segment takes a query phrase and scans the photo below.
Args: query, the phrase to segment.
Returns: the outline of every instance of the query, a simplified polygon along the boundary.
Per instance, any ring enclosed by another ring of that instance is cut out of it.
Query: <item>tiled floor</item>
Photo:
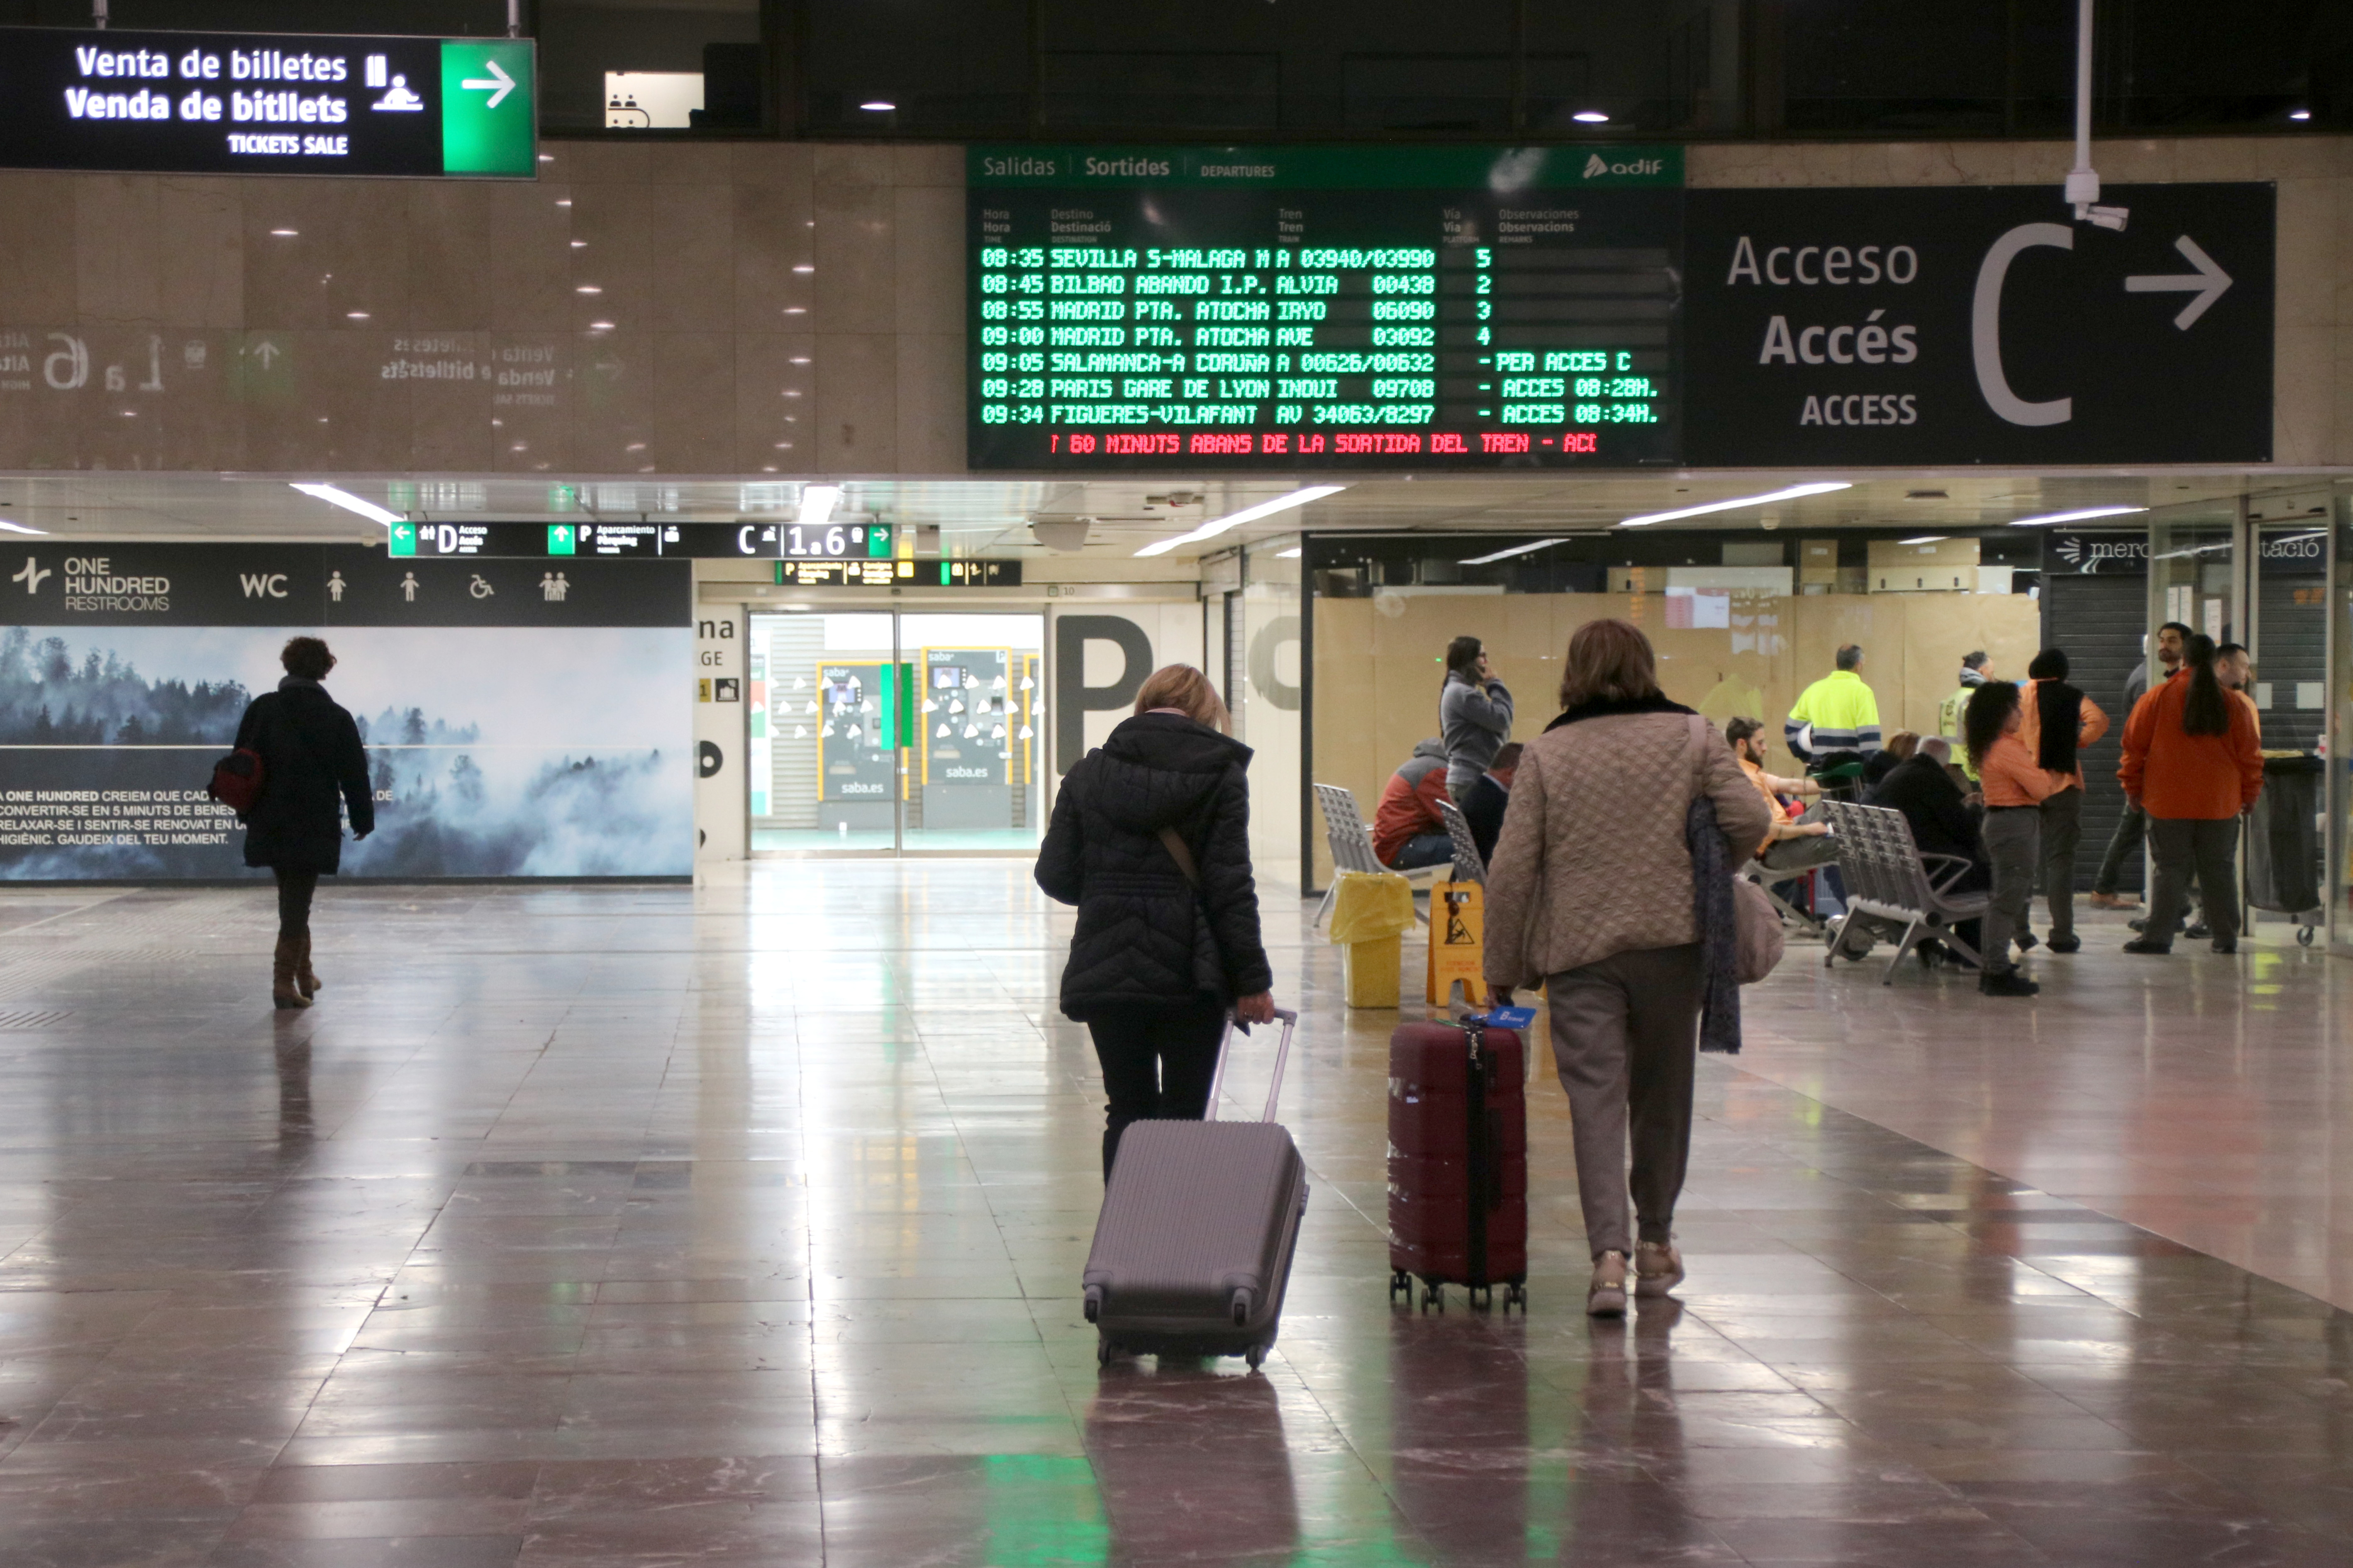
[[[2104,941],[2035,965],[2051,985],[2036,1003],[1993,1002],[1913,969],[1882,989],[1875,965],[1827,976],[1806,946],[1749,998],[1750,1053],[1707,1068],[1684,1236],[1691,1283],[1621,1327],[1588,1323],[1564,1107],[1548,1080],[1532,1093],[1537,1268],[1527,1318],[1391,1311],[1383,1293],[1384,1015],[1342,1016],[1335,960],[1287,900],[1270,915],[1282,993],[1308,1013],[1284,1105],[1315,1184],[1279,1353],[1254,1377],[1235,1363],[1098,1370],[1075,1290],[1094,1209],[1099,1097],[1084,1037],[1050,1005],[1067,925],[1012,863],[776,864],[706,889],[329,889],[321,899],[322,1005],[280,1017],[266,1007],[267,897],[255,890],[0,897],[0,1564],[396,1565],[1241,1563],[2343,1564],[2353,1558],[2353,1173],[2346,967],[2293,949],[2132,961]],[[1236,1100],[1263,1092],[1257,1057],[1237,1065]]]

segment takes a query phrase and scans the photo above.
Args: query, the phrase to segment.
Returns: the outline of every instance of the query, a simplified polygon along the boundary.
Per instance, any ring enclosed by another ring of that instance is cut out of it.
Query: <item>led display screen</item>
[[[1198,150],[1102,155],[1081,150],[975,148],[970,158],[970,454],[974,468],[1112,469],[1190,463],[1273,468],[1620,465],[1672,461],[1679,448],[1675,390],[1682,203],[1675,150],[1491,148]]]

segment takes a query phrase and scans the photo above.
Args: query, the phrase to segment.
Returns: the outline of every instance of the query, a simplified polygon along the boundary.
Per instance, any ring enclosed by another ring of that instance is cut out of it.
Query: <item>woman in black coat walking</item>
[[[373,800],[364,752],[354,721],[320,685],[337,661],[322,638],[297,636],[285,645],[280,657],[286,674],[277,690],[254,699],[241,719],[235,744],[260,755],[263,780],[259,796],[247,817],[246,864],[274,870],[278,889],[280,929],[273,958],[272,999],[280,1009],[309,1007],[321,984],[311,963],[310,911],[319,876],[339,871],[343,808],[347,808],[353,837],[364,839],[373,829]]]
[[[1248,840],[1247,748],[1226,733],[1230,718],[1205,675],[1182,665],[1164,668],[1144,682],[1132,716],[1070,770],[1062,783],[1035,870],[1037,883],[1051,899],[1079,907],[1078,922],[1060,993],[1064,1015],[1090,1026],[1109,1099],[1102,1163],[1108,1180],[1123,1131],[1135,1120],[1202,1118],[1229,1008],[1245,1024],[1272,1021],[1271,973],[1263,949]]]

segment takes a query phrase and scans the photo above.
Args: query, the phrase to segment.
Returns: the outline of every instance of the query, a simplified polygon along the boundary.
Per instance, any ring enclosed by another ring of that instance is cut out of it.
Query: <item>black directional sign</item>
[[[2271,460],[2275,191],[2255,184],[2109,186],[2102,201],[2129,213],[2122,232],[2074,221],[2055,184],[2031,187],[1705,191],[1690,195],[1684,250],[1685,460],[1699,466],[2049,464]]]

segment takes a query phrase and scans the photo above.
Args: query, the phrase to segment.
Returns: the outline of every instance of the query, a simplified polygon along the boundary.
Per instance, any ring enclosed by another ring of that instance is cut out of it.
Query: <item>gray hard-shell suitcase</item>
[[[1275,1341],[1307,1191],[1303,1163],[1286,1130],[1273,1121],[1296,1015],[1279,1010],[1282,1028],[1263,1120],[1254,1122],[1147,1121],[1131,1124],[1123,1134],[1082,1278],[1085,1316],[1099,1328],[1099,1363],[1120,1353],[1242,1355],[1256,1369]],[[1214,1119],[1233,1027],[1229,1021],[1207,1115]]]

